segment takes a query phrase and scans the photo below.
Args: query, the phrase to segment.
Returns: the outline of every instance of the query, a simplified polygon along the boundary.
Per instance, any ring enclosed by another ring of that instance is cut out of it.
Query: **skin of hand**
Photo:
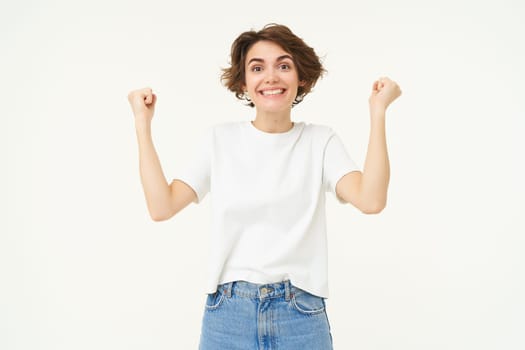
[[[369,104],[372,115],[377,114],[373,112],[384,112],[392,102],[400,96],[401,96],[402,92],[398,84],[387,77],[381,77],[373,83],[372,90],[371,94],[369,98]]]
[[[140,89],[131,91],[128,95],[128,100],[132,109],[134,115],[137,121],[142,121],[151,122],[154,114],[157,97],[152,91],[152,89],[147,87],[147,88]]]

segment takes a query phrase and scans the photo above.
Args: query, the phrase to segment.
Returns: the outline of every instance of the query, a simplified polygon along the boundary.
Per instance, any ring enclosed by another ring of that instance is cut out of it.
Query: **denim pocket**
[[[218,290],[214,293],[211,293],[207,295],[206,303],[205,306],[206,310],[216,310],[222,303],[224,299],[224,293]]]
[[[325,303],[323,298],[312,294],[300,289],[296,288],[293,294],[291,301],[292,306],[298,311],[303,314],[308,315],[312,315],[320,313],[325,310]]]

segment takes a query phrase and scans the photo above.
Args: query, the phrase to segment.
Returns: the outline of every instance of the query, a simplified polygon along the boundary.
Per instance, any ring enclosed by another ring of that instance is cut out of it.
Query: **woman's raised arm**
[[[155,221],[160,221],[168,219],[187,206],[190,202],[195,201],[196,195],[192,188],[183,182],[175,179],[171,184],[168,184],[165,177],[156,151],[153,142],[151,132],[151,122],[153,117],[157,96],[153,93],[151,88],[144,88],[132,91],[128,95],[128,100],[134,113],[136,132],[139,150],[139,163],[141,180],[148,208],[151,218]]]

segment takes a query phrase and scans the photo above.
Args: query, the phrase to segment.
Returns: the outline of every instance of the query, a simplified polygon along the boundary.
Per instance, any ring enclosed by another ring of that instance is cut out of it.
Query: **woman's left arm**
[[[381,212],[386,205],[388,187],[390,175],[390,169],[386,139],[385,117],[387,106],[402,94],[398,84],[388,78],[384,77],[374,82],[371,95],[369,99],[370,117],[371,124],[369,142],[363,172],[352,172],[347,174],[340,179],[336,186],[336,194],[343,200],[352,204],[364,213],[369,214],[375,214]]]

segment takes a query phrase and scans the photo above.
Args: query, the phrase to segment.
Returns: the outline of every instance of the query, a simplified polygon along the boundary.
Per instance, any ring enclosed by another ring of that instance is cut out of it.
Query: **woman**
[[[149,212],[154,220],[167,220],[192,202],[199,203],[208,192],[212,193],[212,227],[206,300],[199,349],[303,349],[332,349],[332,339],[324,301],[328,296],[325,209],[325,191],[332,191],[341,203],[349,202],[365,213],[378,213],[385,207],[389,177],[389,165],[385,133],[385,110],[401,93],[397,84],[386,77],[375,81],[369,98],[371,130],[364,170],[360,171],[348,155],[340,139],[333,130],[325,126],[292,122],[291,108],[304,99],[324,71],[316,53],[285,26],[272,24],[259,31],[244,32],[232,43],[231,66],[224,70],[222,77],[225,85],[240,99],[246,99],[256,112],[254,121],[224,123],[210,128],[202,142],[199,156],[169,184],[163,174],[152,140],[150,127],[157,96],[148,88],[132,91],[128,96],[134,114],[139,147],[140,173]]]

